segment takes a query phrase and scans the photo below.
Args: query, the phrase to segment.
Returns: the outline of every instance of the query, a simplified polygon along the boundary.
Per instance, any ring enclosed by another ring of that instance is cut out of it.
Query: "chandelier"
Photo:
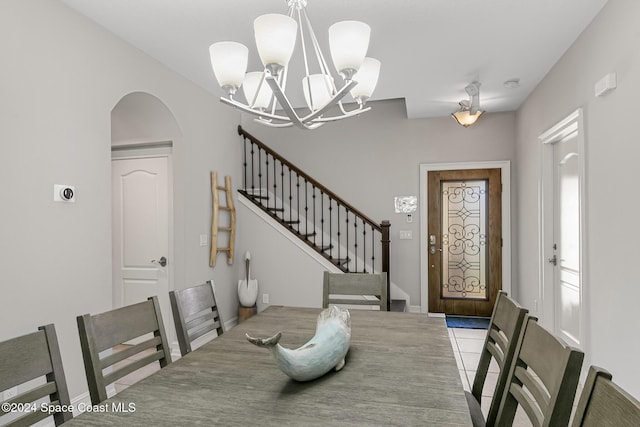
[[[466,128],[474,124],[484,111],[479,109],[479,94],[480,82],[473,82],[465,87],[465,90],[469,96],[469,100],[463,100],[459,102],[460,109],[453,113],[452,114],[453,118],[457,121],[457,123]]]
[[[344,21],[333,24],[328,30],[330,50],[333,65],[345,83],[338,89],[317,40],[306,10],[307,0],[288,0],[288,15],[270,14],[260,16],[254,20],[254,33],[258,53],[264,67],[264,71],[246,72],[248,61],[248,48],[241,43],[226,41],[214,43],[209,47],[213,71],[218,82],[228,97],[221,97],[222,102],[256,116],[256,122],[272,127],[287,127],[295,125],[305,129],[314,129],[328,122],[352,117],[371,109],[364,106],[375,88],[381,63],[376,59],[365,57],[369,45],[370,28],[367,24],[357,21]],[[302,90],[308,109],[307,115],[299,116],[285,93],[289,63],[298,35],[304,62],[304,75],[302,79]],[[349,92],[358,105],[348,112],[342,101]],[[235,98],[241,86],[246,102]],[[315,57],[314,71],[309,57]]]

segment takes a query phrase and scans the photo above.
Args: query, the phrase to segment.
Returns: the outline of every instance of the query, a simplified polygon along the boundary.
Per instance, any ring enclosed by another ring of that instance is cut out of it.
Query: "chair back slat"
[[[96,349],[100,352],[134,339],[158,329],[158,320],[155,315],[155,306],[148,300],[140,303],[127,306],[103,313],[91,316],[93,326]]]
[[[70,409],[70,400],[54,324],[49,324],[39,327],[37,332],[32,333],[11,339],[0,343],[0,390],[4,390],[14,387],[21,386],[30,381],[45,377],[46,382],[32,387],[11,399],[7,400],[8,403],[34,403],[48,396],[49,402],[57,408],[65,408],[66,412],[56,412],[52,414],[40,410],[23,415],[8,422],[2,421],[6,411],[0,411],[0,425],[14,426],[31,425],[52,415],[55,424],[59,425],[71,419],[73,415]]]
[[[39,331],[30,334],[15,338],[11,340],[0,343],[0,358],[3,362],[0,366],[0,390],[5,390],[28,381],[39,376],[45,375],[52,371],[51,361],[48,354],[40,350],[47,347],[47,341],[44,331]],[[24,357],[15,357],[19,354]]]
[[[572,427],[635,427],[640,426],[640,401],[632,396],[613,381],[610,373],[602,368],[591,365],[575,413]]]
[[[107,386],[126,375],[152,362],[159,361],[160,367],[164,367],[171,363],[170,348],[168,344],[157,297],[153,296],[146,301],[95,315],[86,314],[77,317],[78,327],[86,375],[92,404],[98,404],[107,398]],[[135,345],[129,341],[148,334],[153,334],[153,337]],[[147,352],[151,353],[134,361],[128,358]],[[109,368],[113,369],[107,376],[103,371]],[[106,350],[111,350],[110,354],[101,354]],[[126,348],[118,351],[121,346]]]
[[[208,281],[204,284],[180,290],[170,291],[170,298],[178,342],[182,356],[192,351],[192,343],[197,339],[215,330],[218,336],[223,334],[223,323],[217,305],[212,281]]]
[[[515,357],[510,369],[506,388],[499,408],[496,426],[511,426],[518,406],[523,408],[533,424],[543,426],[567,425],[570,417],[583,359],[584,353],[567,345],[538,324],[535,317],[527,316],[518,341]]]
[[[479,411],[483,390],[492,357],[500,369],[489,408],[486,417],[486,425],[494,425],[500,403],[505,389],[510,366],[514,356],[519,336],[524,323],[525,316],[528,310],[520,306],[516,302],[509,298],[506,292],[500,291],[496,300],[484,344],[479,361],[471,391],[471,396],[467,396],[467,400],[471,402],[470,407],[475,407],[477,412]],[[476,415],[482,418],[482,413]]]
[[[325,270],[323,278],[323,307],[327,307],[331,304],[356,305],[379,306],[381,311],[387,311],[387,277],[386,273],[373,274],[351,273],[330,273]],[[340,298],[340,296],[352,296],[355,298]]]
[[[165,357],[164,352],[162,351],[157,351],[125,365],[123,367],[119,368],[104,376],[104,380],[105,384],[111,384],[127,375],[131,374],[141,368],[150,364],[154,362],[159,361]]]
[[[155,348],[162,345],[162,339],[158,336],[154,336],[154,337],[140,343],[134,345],[128,346],[105,357],[100,360],[100,365],[102,369],[109,367],[128,358],[136,355],[148,349]]]
[[[22,403],[24,404],[33,402],[38,400],[44,397],[52,395],[57,392],[57,387],[55,382],[47,382],[45,383],[25,392],[18,395],[11,399],[7,400],[7,403]]]

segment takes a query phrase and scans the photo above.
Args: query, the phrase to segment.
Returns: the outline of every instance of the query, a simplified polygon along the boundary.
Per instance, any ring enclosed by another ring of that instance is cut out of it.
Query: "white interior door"
[[[168,297],[171,262],[169,258],[169,203],[170,199],[169,157],[154,157],[150,158],[122,159],[112,159],[113,261],[113,308],[121,307],[146,300],[149,296],[158,295],[166,328],[170,328],[168,322],[170,310]]]
[[[581,276],[580,253],[581,242],[580,217],[580,170],[577,140],[577,133],[574,133],[554,144],[554,164],[555,168],[554,181],[554,254],[551,259],[554,266],[555,312],[555,325],[556,333],[564,340],[574,346],[581,347]]]
[[[585,170],[583,125],[581,109],[579,109],[540,136],[542,160],[542,176],[541,211],[542,225],[540,247],[541,273],[542,283],[540,294],[542,304],[541,323],[570,345],[587,351],[588,321],[585,315],[587,275],[585,271],[586,248],[584,229],[585,220],[584,179]]]

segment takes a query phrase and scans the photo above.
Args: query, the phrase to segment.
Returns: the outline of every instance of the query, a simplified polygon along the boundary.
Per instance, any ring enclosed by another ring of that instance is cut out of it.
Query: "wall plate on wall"
[[[60,202],[75,203],[75,188],[74,186],[54,184],[54,202]]]

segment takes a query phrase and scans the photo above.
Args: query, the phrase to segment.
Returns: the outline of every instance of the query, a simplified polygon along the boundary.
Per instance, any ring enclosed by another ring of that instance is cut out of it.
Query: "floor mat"
[[[448,328],[454,328],[477,329],[488,329],[490,321],[490,318],[484,317],[457,316],[446,315],[446,323]]]

